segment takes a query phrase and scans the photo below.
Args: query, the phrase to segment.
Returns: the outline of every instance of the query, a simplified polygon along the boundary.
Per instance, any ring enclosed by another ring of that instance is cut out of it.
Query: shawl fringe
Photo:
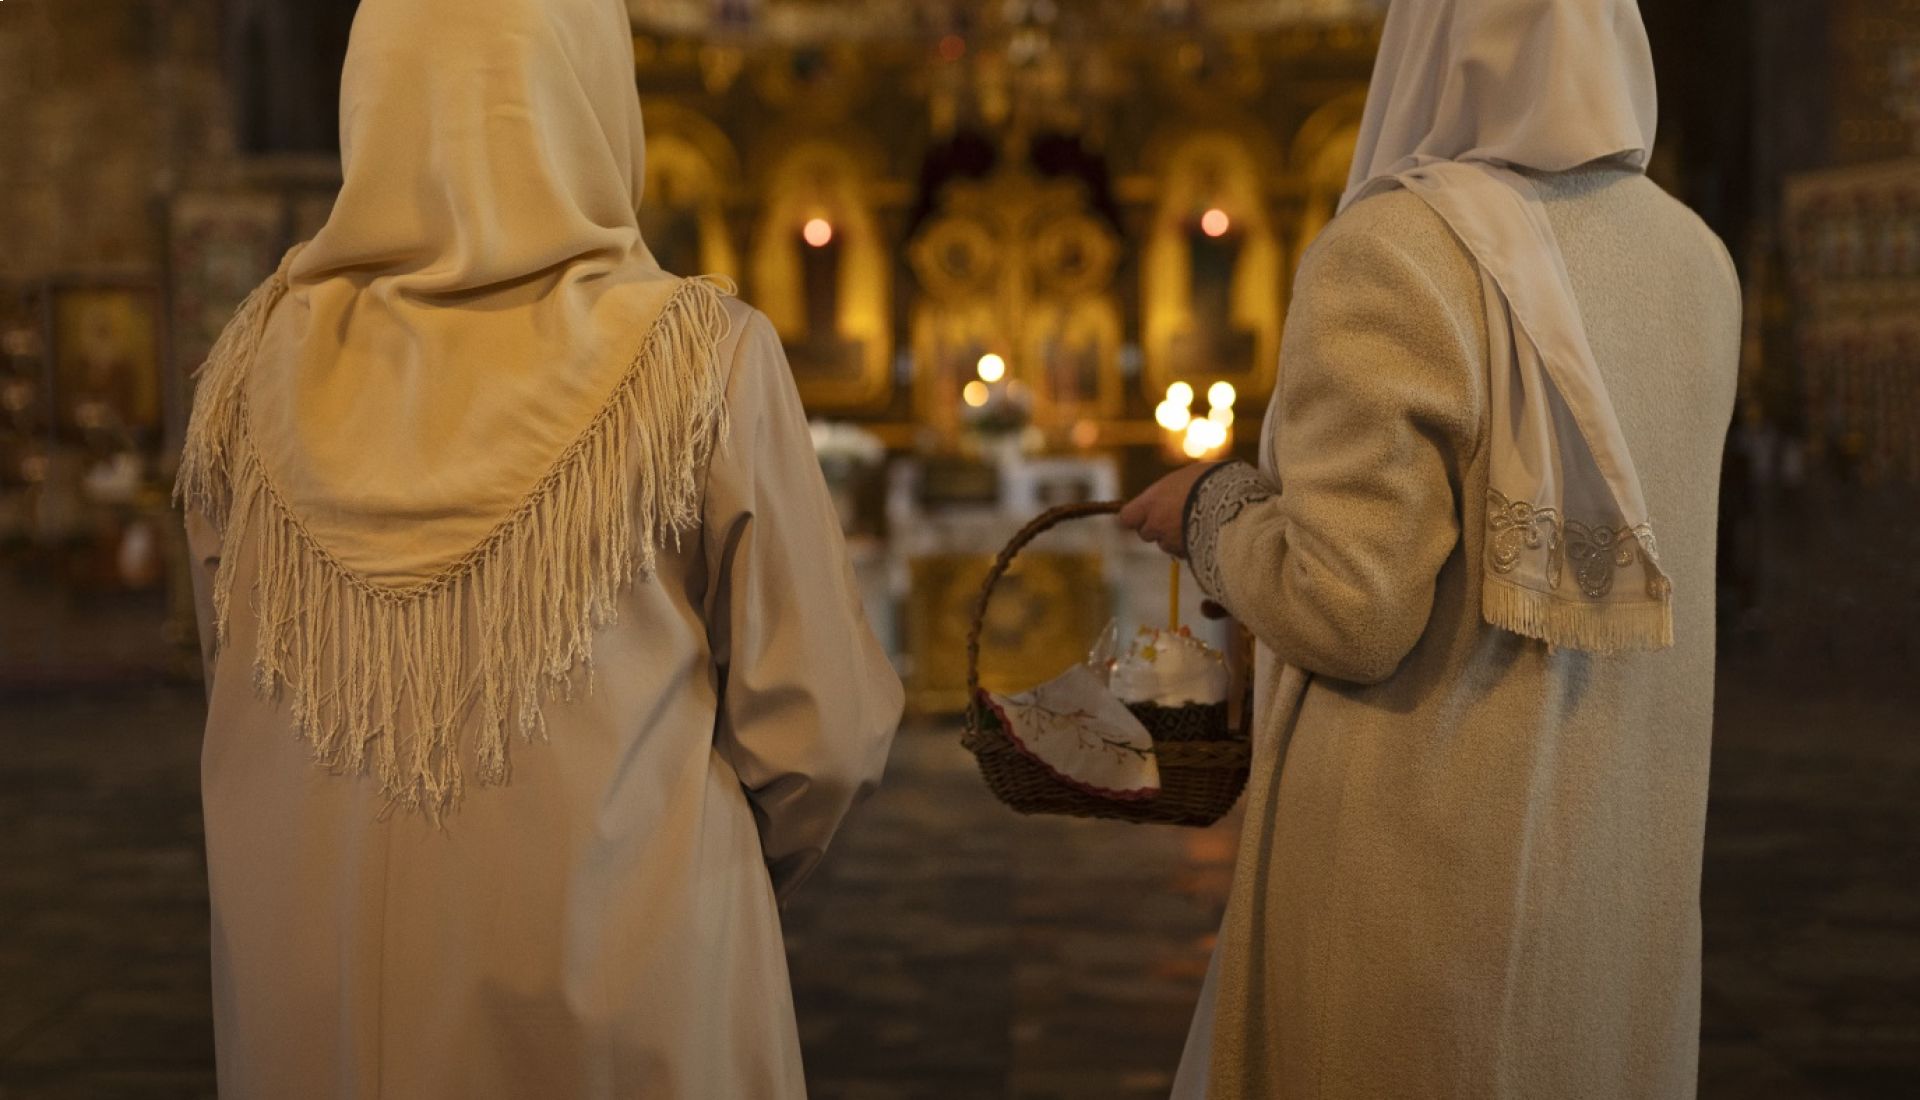
[[[1671,604],[1665,600],[1614,602],[1564,599],[1489,575],[1482,578],[1482,609],[1484,620],[1492,626],[1554,645],[1600,654],[1666,649],[1674,644],[1674,631]]]
[[[374,774],[391,806],[438,817],[456,807],[465,787],[458,732],[475,713],[474,771],[481,785],[504,784],[510,776],[509,734],[544,739],[543,701],[571,697],[584,671],[590,689],[592,634],[616,618],[618,595],[655,570],[657,546],[698,526],[702,470],[727,431],[724,370],[716,353],[728,330],[725,280],[687,279],[670,298],[608,402],[513,511],[464,557],[429,579],[402,587],[379,585],[337,561],[291,511],[252,447],[243,386],[269,314],[287,284],[280,273],[245,300],[203,366],[176,489],[176,500],[209,516],[230,542],[253,539],[257,572],[251,591],[258,635],[253,661],[254,686],[265,697],[285,693],[299,732],[318,764],[337,774]],[[227,643],[238,553],[226,554],[217,572],[212,596],[219,644]]]

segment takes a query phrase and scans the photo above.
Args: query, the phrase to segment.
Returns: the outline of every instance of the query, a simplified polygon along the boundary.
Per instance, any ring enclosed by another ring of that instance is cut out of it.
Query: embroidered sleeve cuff
[[[1189,494],[1185,507],[1184,530],[1185,542],[1192,570],[1203,591],[1216,602],[1229,607],[1221,577],[1218,548],[1219,532],[1249,504],[1268,499],[1276,495],[1272,484],[1254,467],[1242,462],[1226,462],[1213,467],[1195,483]]]

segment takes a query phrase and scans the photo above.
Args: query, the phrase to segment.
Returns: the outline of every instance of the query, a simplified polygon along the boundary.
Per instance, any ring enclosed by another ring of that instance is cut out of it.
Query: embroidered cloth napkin
[[[1125,800],[1153,798],[1160,791],[1160,777],[1150,733],[1090,669],[1078,664],[1059,677],[1028,691],[1009,695],[987,692],[988,703],[1016,747],[1064,782],[1094,795]]]

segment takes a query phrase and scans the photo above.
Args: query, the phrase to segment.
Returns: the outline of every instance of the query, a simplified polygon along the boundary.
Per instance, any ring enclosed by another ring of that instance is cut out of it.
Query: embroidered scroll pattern
[[[1270,482],[1252,466],[1236,462],[1226,464],[1206,474],[1195,490],[1187,512],[1185,531],[1188,555],[1196,580],[1210,597],[1224,604],[1226,597],[1217,549],[1220,531],[1249,505],[1272,498],[1275,492]]]
[[[1564,518],[1558,509],[1510,500],[1496,489],[1487,489],[1488,558],[1494,574],[1511,575],[1527,555],[1545,551],[1545,577],[1551,589],[1559,589],[1570,565],[1578,591],[1588,599],[1605,599],[1612,593],[1617,572],[1647,561],[1659,563],[1657,545],[1650,524],[1640,524],[1630,528],[1587,524]],[[1657,570],[1648,570],[1645,587],[1648,598],[1663,599],[1672,591],[1670,581]]]

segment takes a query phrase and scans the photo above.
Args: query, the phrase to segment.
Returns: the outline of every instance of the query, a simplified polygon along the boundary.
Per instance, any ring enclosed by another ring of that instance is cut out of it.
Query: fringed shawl
[[[616,0],[363,0],[350,43],[342,90],[344,188],[329,223],[243,304],[202,370],[177,492],[222,528],[227,548],[214,591],[219,638],[230,638],[240,562],[250,562],[256,686],[284,696],[318,763],[338,773],[372,773],[396,806],[440,814],[460,799],[469,763],[482,784],[507,781],[509,735],[540,736],[543,703],[572,689],[625,586],[652,573],[657,548],[698,523],[701,474],[725,429],[723,368],[715,359],[728,326],[721,285],[662,272],[639,234],[645,140],[632,75],[625,8]]]
[[[722,369],[714,352],[728,331],[721,289],[709,280],[685,280],[656,320],[611,398],[515,509],[456,561],[425,580],[403,585],[380,584],[340,562],[307,527],[280,494],[253,445],[244,386],[267,314],[286,289],[278,273],[245,301],[203,368],[177,487],[177,498],[221,527],[228,549],[215,580],[216,635],[223,645],[229,636],[239,547],[250,546],[255,561],[250,612],[255,624],[254,678],[262,693],[283,692],[318,764],[340,773],[372,772],[396,805],[438,813],[454,806],[464,787],[457,733],[471,725],[477,778],[485,785],[507,781],[509,735],[541,736],[543,699],[566,695],[590,660],[592,633],[615,617],[616,598],[635,578],[651,576],[658,546],[697,526],[702,471],[725,430]]]

